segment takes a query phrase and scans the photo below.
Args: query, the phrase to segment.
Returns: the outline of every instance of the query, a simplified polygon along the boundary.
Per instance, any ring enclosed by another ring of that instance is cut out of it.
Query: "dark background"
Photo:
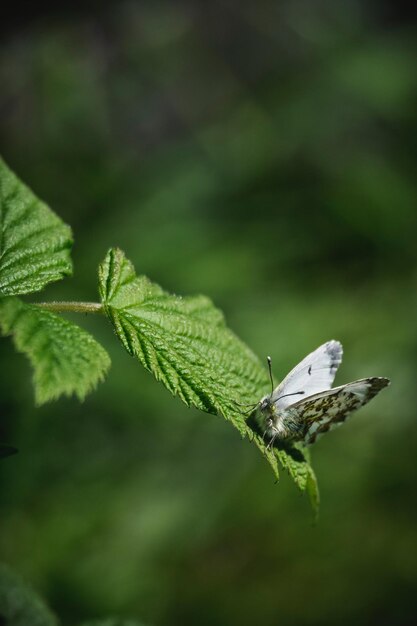
[[[262,457],[223,420],[188,409],[159,385],[121,349],[105,320],[71,316],[104,343],[114,362],[107,380],[82,404],[68,398],[35,410],[28,363],[3,339],[0,346],[1,439],[19,447],[19,455],[0,462],[0,557],[33,584],[67,625],[110,614],[135,617],[153,625],[247,625],[414,624],[417,571],[416,481],[417,421],[415,396],[417,351],[416,70],[416,22],[404,3],[309,1],[223,2],[107,2],[17,4],[1,23],[0,98],[0,143],[2,156],[18,175],[74,229],[74,277],[47,289],[38,299],[97,299],[96,270],[108,247],[120,246],[138,270],[177,294],[207,293],[225,312],[230,325],[262,359],[271,354],[277,380],[318,344],[335,337],[343,342],[346,356],[336,383],[371,375],[389,375],[393,385],[338,431],[322,439],[311,452],[322,493],[321,523],[312,527],[308,503],[285,476],[278,486]]]

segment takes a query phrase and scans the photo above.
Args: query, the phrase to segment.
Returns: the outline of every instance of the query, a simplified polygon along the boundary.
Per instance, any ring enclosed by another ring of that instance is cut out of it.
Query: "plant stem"
[[[37,306],[50,311],[57,312],[66,312],[89,313],[104,313],[102,304],[93,302],[77,302],[53,301],[51,302],[32,303]]]

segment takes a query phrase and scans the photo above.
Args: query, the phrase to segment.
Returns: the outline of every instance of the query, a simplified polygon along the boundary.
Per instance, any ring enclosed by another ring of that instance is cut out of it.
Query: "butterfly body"
[[[278,387],[260,401],[259,408],[264,421],[265,435],[269,440],[269,447],[276,440],[286,442],[300,441],[307,444],[314,443],[319,436],[344,422],[351,413],[365,404],[390,382],[387,378],[373,377],[362,379],[331,389],[337,369],[342,359],[342,345],[336,341],[329,341],[310,354],[290,372]]]
[[[271,400],[270,396],[265,398],[261,401],[260,408],[265,420],[265,435],[271,440],[276,438],[283,441],[292,441],[301,440],[304,436],[304,427],[302,423],[298,418],[298,413],[291,408],[285,409],[277,409],[275,405]]]

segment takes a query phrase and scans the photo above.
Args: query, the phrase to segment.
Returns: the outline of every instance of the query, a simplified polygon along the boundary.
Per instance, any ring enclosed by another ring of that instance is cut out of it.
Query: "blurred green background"
[[[35,410],[28,363],[3,339],[0,354],[1,440],[18,446],[20,453],[0,463],[0,556],[38,590],[67,626],[83,619],[116,614],[158,626],[225,625],[414,624],[417,586],[417,413],[415,396],[417,355],[416,64],[416,22],[403,4],[327,0],[242,3],[224,0],[216,2],[131,2],[42,4],[3,22],[0,74],[0,149],[6,161],[28,185],[73,227],[75,275],[34,299],[97,299],[96,268],[109,246],[120,246],[141,272],[177,294],[207,293],[225,312],[230,325],[263,360],[270,353],[277,380],[317,345],[335,337],[343,342],[346,356],[336,383],[371,375],[390,376],[393,385],[343,427],[320,441],[311,452],[322,494],[321,522],[313,527],[308,504],[285,475],[278,486],[262,456],[223,419],[186,409],[122,350],[105,319],[71,316],[101,340],[112,356],[112,368],[106,381],[81,404],[68,398]]]

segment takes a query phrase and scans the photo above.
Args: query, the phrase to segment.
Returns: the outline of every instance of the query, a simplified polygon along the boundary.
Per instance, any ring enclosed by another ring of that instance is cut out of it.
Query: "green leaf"
[[[50,282],[58,280],[72,273],[70,254],[72,240],[70,228],[66,225],[15,176],[0,157],[0,296],[24,294],[39,291]]]
[[[3,334],[12,334],[16,349],[27,355],[34,369],[34,381],[36,404],[42,404],[63,394],[67,395],[76,394],[80,400],[103,378],[110,365],[109,356],[90,334],[56,314],[45,310],[38,306],[26,304],[16,298],[10,297],[0,299],[0,326]]]
[[[319,506],[319,495],[318,486],[315,474],[310,464],[310,458],[309,449],[299,443],[288,447],[275,448],[275,453],[283,468],[287,471],[301,491],[307,490],[313,510],[317,517]]]
[[[57,626],[57,621],[56,619],[38,596],[17,576],[5,566],[0,563],[0,624],[7,626]]]
[[[286,470],[293,479],[297,486],[302,490],[306,489],[309,473],[309,469],[310,467],[306,457],[307,455],[307,449],[299,445],[294,445],[291,447],[286,446],[284,447],[276,448],[276,454],[284,470]]]
[[[181,297],[169,294],[143,276],[136,276],[134,268],[119,249],[111,249],[99,269],[99,285],[101,298],[106,312],[112,323],[117,335],[128,352],[133,356],[174,394],[179,396],[188,406],[193,405],[204,411],[215,414],[220,413],[234,424],[243,435],[248,434],[249,429],[237,403],[256,402],[267,384],[267,376],[258,359],[226,326],[222,313],[205,296]]]
[[[257,432],[253,432],[253,441],[267,461],[270,465],[275,476],[277,481],[279,480],[279,470],[278,461],[277,450],[274,446],[272,449],[266,446],[263,438]]]
[[[290,474],[299,488],[304,491],[313,484],[313,473],[302,451],[296,448],[267,448],[253,416],[248,419],[241,404],[257,403],[268,390],[269,382],[267,373],[256,356],[249,349],[226,325],[222,314],[205,296],[183,297],[169,294],[143,276],[137,276],[132,264],[120,249],[110,249],[99,269],[99,287],[101,299],[106,313],[114,327],[116,334],[128,352],[139,360],[172,394],[177,395],[188,405],[193,405],[206,412],[222,415],[233,423],[242,436],[248,435],[269,463],[277,479],[279,475],[278,460]]]
[[[319,508],[319,493],[317,481],[314,471],[310,464],[310,456],[309,449],[301,444],[294,444],[280,445],[277,443],[271,448],[267,447],[259,433],[259,427],[256,420],[252,415],[248,422],[254,430],[254,442],[258,447],[269,463],[278,481],[279,473],[278,462],[294,481],[297,487],[302,491],[307,491],[316,519],[317,519]]]

